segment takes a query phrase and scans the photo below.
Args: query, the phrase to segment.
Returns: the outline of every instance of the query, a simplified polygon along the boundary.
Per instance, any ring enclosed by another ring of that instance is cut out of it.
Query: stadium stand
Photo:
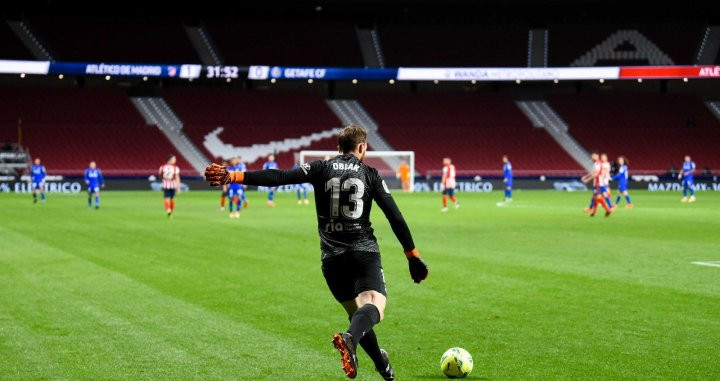
[[[10,59],[33,60],[34,58],[28,49],[23,45],[21,41],[14,33],[6,22],[0,22],[0,45],[3,49],[0,49],[0,59]]]
[[[95,160],[106,175],[143,176],[154,174],[168,155],[177,151],[156,127],[146,125],[121,89],[22,88],[5,88],[0,91],[0,141],[18,141],[18,119],[22,120],[22,142],[32,156],[41,157],[49,172],[56,175],[80,176],[91,160]],[[178,157],[179,166],[185,174],[197,175],[182,157]]]
[[[441,25],[427,26],[405,25],[400,26],[380,25],[378,29],[382,49],[387,67],[404,66],[438,66],[442,67],[455,66],[527,66],[528,29],[520,26],[483,26]]]
[[[224,143],[239,147],[247,147],[290,139],[295,139],[340,127],[341,123],[326,104],[322,96],[317,92],[291,91],[246,91],[215,89],[169,89],[166,94],[166,99],[183,121],[185,132],[196,145],[204,150],[209,158],[217,158],[217,154],[210,151],[205,143],[206,137],[220,126],[223,130],[218,136]],[[308,145],[298,142],[290,144],[296,147],[285,152],[278,152],[277,160],[281,168],[291,168],[294,161],[294,153],[302,149],[317,150],[335,150],[337,146],[336,139],[331,137],[316,141]],[[250,157],[243,157],[249,161],[249,169],[258,169],[264,161],[265,154],[253,161]],[[272,153],[272,149],[262,152]]]
[[[300,66],[334,66],[361,67],[363,63],[353,24],[327,23],[320,25],[310,22],[276,22],[260,23],[207,21],[206,26],[227,64],[238,65],[250,65],[254,64]]]
[[[681,65],[693,64],[697,48],[703,35],[703,26],[699,24],[695,25],[684,24],[674,25],[662,25],[658,24],[650,25],[558,25],[549,27],[549,66],[567,66],[619,31],[636,31],[653,43],[676,64]],[[595,64],[595,66],[613,65],[649,65],[648,59],[631,59],[618,60],[602,59]],[[619,52],[632,52],[646,48],[642,46],[636,47],[628,43],[622,43],[614,51]],[[582,38],[578,38],[581,34]]]
[[[32,25],[51,50],[57,60],[69,61],[161,63],[200,63],[199,59],[183,29],[182,23],[178,20],[156,19],[121,19],[117,18],[93,19],[48,15],[36,15],[29,19]]]
[[[679,168],[685,154],[691,154],[699,169],[707,167],[717,171],[720,167],[720,156],[716,155],[720,141],[720,123],[710,112],[700,99],[694,96],[683,95],[630,94],[608,96],[597,94],[574,94],[550,96],[550,103],[568,123],[570,133],[587,149],[605,150],[613,159],[619,155],[625,155],[630,159],[632,173],[663,174],[671,167]]]
[[[509,98],[499,95],[481,95],[454,93],[419,93],[373,94],[361,94],[360,101],[378,123],[382,134],[397,150],[414,150],[416,154],[416,168],[423,175],[429,173],[436,175],[442,165],[442,157],[451,156],[461,175],[500,175],[501,157],[505,153],[511,157],[516,175],[547,174],[561,175],[578,173],[583,170],[543,129],[534,127]]]

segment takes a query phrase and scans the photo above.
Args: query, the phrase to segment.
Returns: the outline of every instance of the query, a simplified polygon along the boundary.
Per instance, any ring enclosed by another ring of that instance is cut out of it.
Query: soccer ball
[[[455,347],[447,350],[441,357],[441,369],[448,378],[463,378],[470,374],[473,368],[473,361],[472,357],[468,351],[462,348]]]

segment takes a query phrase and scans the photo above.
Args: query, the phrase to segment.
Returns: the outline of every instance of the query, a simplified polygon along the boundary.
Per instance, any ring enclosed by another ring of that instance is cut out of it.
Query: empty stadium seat
[[[95,160],[106,175],[143,176],[154,174],[169,154],[178,154],[173,146],[155,126],[147,126],[122,90],[114,89],[36,88],[3,88],[0,92],[0,141],[17,141],[18,119],[22,119],[22,142],[34,157],[41,157],[49,172],[56,175],[81,176],[90,161]],[[184,174],[198,175],[180,155],[177,162]]]
[[[516,66],[527,66],[528,28],[514,25],[494,26],[454,25],[404,25],[400,26],[380,25],[378,29],[381,46],[388,67],[405,66],[437,66],[441,67],[462,66]]]
[[[720,141],[720,124],[698,97],[686,95],[629,94],[603,95],[599,94],[574,94],[570,95],[555,95],[550,98],[550,103],[569,125],[569,132],[587,149],[607,152],[613,159],[621,154],[629,158],[631,173],[663,174],[671,167],[679,168],[685,154],[692,156],[699,169],[707,167],[716,170],[720,169],[720,157],[717,152]]]
[[[102,19],[93,19],[63,16],[37,16],[32,17],[30,21],[41,37],[47,44],[55,59],[67,61],[150,63],[200,63],[199,58],[195,52],[184,30],[180,20],[153,19],[125,19],[113,17]]]
[[[623,42],[625,39],[620,31],[630,31],[638,33],[655,45],[663,54],[671,59],[674,64],[681,65],[693,64],[697,47],[703,35],[703,26],[699,24],[655,25],[632,24],[622,25],[558,25],[549,27],[549,66],[568,66],[606,40],[614,38],[615,51],[621,59],[616,59],[601,55],[594,57],[597,61],[594,66],[617,65],[646,65],[654,63],[644,59],[637,59],[634,52],[653,55],[654,49],[644,44],[633,46]]]
[[[341,123],[326,104],[321,94],[316,92],[292,91],[248,91],[216,89],[169,89],[166,94],[166,99],[183,121],[185,133],[192,139],[197,146],[202,148],[210,158],[215,158],[216,154],[210,151],[204,143],[207,135],[219,127],[223,127],[223,131],[219,136],[224,143],[245,147],[253,145],[298,138],[314,133],[341,127]],[[294,154],[301,150],[336,150],[337,144],[336,137],[323,139],[285,152],[279,152],[277,160],[281,168],[291,168],[294,163]],[[250,169],[259,169],[265,160],[258,159],[248,163]]]
[[[413,150],[416,154],[416,168],[423,174],[429,173],[437,175],[442,166],[442,157],[451,156],[461,175],[500,175],[502,166],[501,155],[508,154],[513,164],[516,175],[545,174],[577,174],[582,168],[542,129],[533,127],[526,118],[510,99],[500,95],[486,95],[451,93],[425,93],[421,94],[401,93],[362,94],[360,101],[378,123],[383,136],[398,150]]]
[[[34,60],[34,57],[10,28],[6,22],[2,22],[0,26],[0,46],[2,47],[0,50],[0,59]]]
[[[313,22],[268,22],[262,23],[207,21],[207,28],[226,63],[236,65],[248,65],[331,66],[362,67],[363,63],[353,23],[324,23],[320,25]]]

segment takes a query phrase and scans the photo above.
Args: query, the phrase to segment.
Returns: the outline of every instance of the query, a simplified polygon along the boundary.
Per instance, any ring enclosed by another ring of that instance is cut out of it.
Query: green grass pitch
[[[219,192],[190,192],[179,195],[175,219],[166,219],[158,192],[103,192],[101,210],[87,210],[85,195],[50,195],[47,204],[32,205],[30,195],[0,194],[0,380],[160,380],[211,379],[343,380],[339,358],[330,342],[332,332],[348,328],[347,319],[327,289],[320,271],[319,247],[313,206],[297,206],[292,194],[279,194],[276,209],[266,208],[262,194],[250,192],[250,206],[237,221],[218,211]],[[387,348],[400,380],[444,379],[439,367],[440,354],[452,346],[463,346],[474,356],[475,368],[469,379],[506,380],[575,380],[720,379],[720,267],[693,265],[692,261],[720,261],[720,193],[700,193],[696,204],[680,204],[680,194],[634,192],[635,210],[620,209],[611,218],[590,218],[582,212],[590,194],[520,190],[511,206],[497,207],[501,194],[458,194],[463,207],[441,215],[439,194],[395,194],[419,249],[431,269],[429,279],[421,285],[412,284],[402,250],[376,206],[373,213],[389,290],[386,320],[376,327],[382,347]],[[380,380],[368,358],[361,351],[359,380]]]

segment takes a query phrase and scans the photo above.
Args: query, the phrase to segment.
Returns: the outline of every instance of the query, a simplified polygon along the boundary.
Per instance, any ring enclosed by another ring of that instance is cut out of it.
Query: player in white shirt
[[[456,169],[448,156],[443,159],[442,180],[441,178],[442,188],[442,196],[443,208],[440,210],[443,212],[447,212],[447,198],[449,197],[452,202],[453,200],[456,210],[460,206],[458,201],[455,195],[456,179]]]
[[[174,208],[175,204],[174,199],[175,195],[179,192],[180,184],[180,169],[176,164],[177,160],[174,155],[169,155],[167,162],[160,167],[158,173],[162,181],[162,187],[164,195],[164,204],[167,212],[167,216],[171,217],[174,212]]]
[[[589,173],[582,177],[582,182],[586,183],[592,180],[593,184],[593,195],[589,207],[584,210],[590,214],[591,218],[596,214],[598,203],[602,205],[606,211],[606,217],[612,213],[612,209],[608,205],[604,196],[607,192],[607,188],[608,180],[603,180],[605,176],[603,173],[603,163],[601,160],[601,156],[594,151],[591,156],[593,163],[593,169],[591,173]],[[607,156],[603,154],[605,157],[607,162]],[[609,175],[609,168],[608,170],[608,177]],[[605,184],[603,187],[603,181]]]
[[[611,199],[611,196],[609,184],[611,177],[611,165],[608,159],[608,154],[602,153],[600,157],[601,161],[601,174],[600,185],[603,197],[608,206],[611,210],[614,209]]]

